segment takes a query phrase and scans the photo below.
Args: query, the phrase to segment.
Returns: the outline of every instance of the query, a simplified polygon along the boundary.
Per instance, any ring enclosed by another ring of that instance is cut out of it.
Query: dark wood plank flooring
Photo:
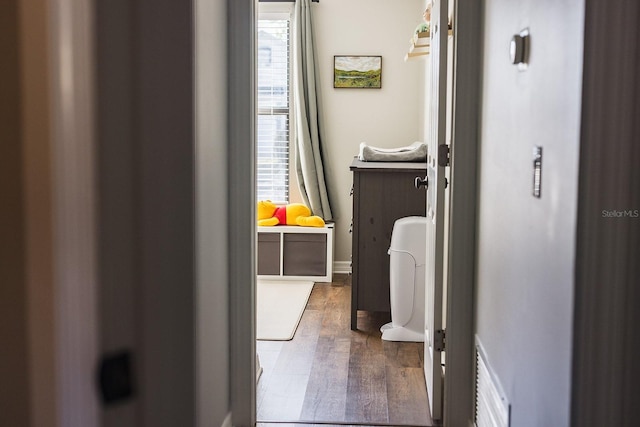
[[[396,427],[389,424],[379,425],[381,424],[338,424],[324,423],[320,424],[309,422],[288,423],[284,422],[258,422],[255,427]]]
[[[341,424],[321,423],[321,424],[310,422],[299,422],[295,423],[279,422],[257,422],[256,427],[396,427],[395,425],[387,424],[345,424],[347,423]]]
[[[429,426],[433,425],[429,412],[423,370],[423,344],[381,341],[379,327],[390,320],[387,313],[358,312],[358,331],[350,331],[350,289],[349,275],[335,277],[333,283],[315,285],[295,336],[292,341],[257,341],[257,348],[263,372],[257,386],[257,412],[258,426],[293,426],[320,423],[326,427],[334,423],[344,426],[349,424],[358,425]]]

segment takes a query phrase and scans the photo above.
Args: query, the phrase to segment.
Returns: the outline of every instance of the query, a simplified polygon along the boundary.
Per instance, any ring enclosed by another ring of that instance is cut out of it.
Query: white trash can
[[[425,285],[426,235],[427,217],[412,216],[399,219],[395,221],[392,233],[391,243],[388,253],[390,257],[390,284],[391,322],[381,326],[382,340],[393,341],[424,342],[425,322]]]

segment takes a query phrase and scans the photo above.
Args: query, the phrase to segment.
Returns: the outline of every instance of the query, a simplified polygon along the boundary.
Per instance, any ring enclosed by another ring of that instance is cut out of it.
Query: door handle
[[[418,176],[419,177],[415,177],[415,179],[414,184],[416,189],[420,189],[420,187],[424,186],[426,190],[427,188],[428,190],[428,176],[424,176],[426,177],[424,179]]]

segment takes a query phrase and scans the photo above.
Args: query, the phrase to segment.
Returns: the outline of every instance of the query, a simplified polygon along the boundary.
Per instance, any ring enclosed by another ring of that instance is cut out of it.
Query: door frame
[[[447,144],[448,87],[449,69],[448,51],[449,47],[448,27],[449,15],[449,0],[434,0],[431,4],[431,43],[428,84],[430,97],[425,104],[430,106],[428,115],[430,126],[427,142],[429,149],[427,172],[428,182],[426,204],[427,223],[425,236],[426,242],[426,264],[433,266],[427,269],[425,280],[425,304],[424,372],[431,418],[436,421],[441,421],[443,417],[443,394],[444,378],[442,364],[442,350],[437,343],[437,333],[444,328],[443,318],[445,256],[445,210],[447,194],[445,182],[446,166],[441,164],[440,159],[436,160],[440,147]]]
[[[232,424],[237,427],[249,427],[256,425],[256,388],[255,281],[256,274],[255,259],[256,238],[255,205],[255,74],[254,68],[256,4],[257,0],[227,0],[228,42],[228,131],[229,151],[228,155],[229,205],[229,265],[230,361],[230,396]]]
[[[473,310],[475,275],[477,184],[477,150],[479,130],[481,66],[482,2],[455,0],[454,52],[453,135],[455,143],[451,153],[451,191],[450,232],[447,294],[447,372],[445,376],[443,420],[449,425],[467,425],[473,420]],[[230,0],[228,4],[229,40],[229,76],[235,76],[230,81],[229,92],[230,184],[235,190],[230,192],[230,232],[239,234],[230,234],[230,279],[231,407],[234,426],[254,426],[256,422],[255,393],[255,301],[254,266],[239,262],[254,252],[255,244],[253,229],[245,226],[248,212],[253,226],[254,208],[252,188],[235,188],[241,175],[245,180],[247,169],[253,172],[254,124],[245,125],[254,104],[252,67],[254,43],[253,34],[253,23],[246,20],[255,16],[255,0]]]
[[[448,257],[446,324],[446,372],[444,380],[443,419],[446,425],[463,426],[472,424],[474,411],[474,340],[473,336],[475,285],[477,187],[481,88],[482,14],[484,2],[455,0],[454,4],[453,89],[452,140],[450,158],[450,195]]]
[[[89,0],[22,1],[15,2],[18,12],[20,87],[20,143],[22,151],[21,176],[15,179],[22,182],[23,211],[24,290],[26,313],[24,333],[27,341],[27,366],[22,375],[27,378],[29,391],[26,413],[32,424],[42,426],[99,427],[99,400],[94,384],[96,359],[98,351],[98,323],[96,302],[98,286],[96,259],[97,252],[96,221],[94,94],[93,48],[94,44],[93,1]]]

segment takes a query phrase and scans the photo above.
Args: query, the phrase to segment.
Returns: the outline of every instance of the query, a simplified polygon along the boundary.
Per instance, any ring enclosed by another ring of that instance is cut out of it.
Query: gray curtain
[[[311,0],[296,0],[294,14],[294,29],[293,46],[294,50],[293,91],[295,110],[296,136],[296,167],[298,182],[305,204],[310,207],[313,213],[327,220],[333,220],[325,176],[325,168],[323,164],[323,158],[327,158],[323,147],[319,100],[319,83],[316,78],[318,74],[314,48],[311,12],[312,4]]]

